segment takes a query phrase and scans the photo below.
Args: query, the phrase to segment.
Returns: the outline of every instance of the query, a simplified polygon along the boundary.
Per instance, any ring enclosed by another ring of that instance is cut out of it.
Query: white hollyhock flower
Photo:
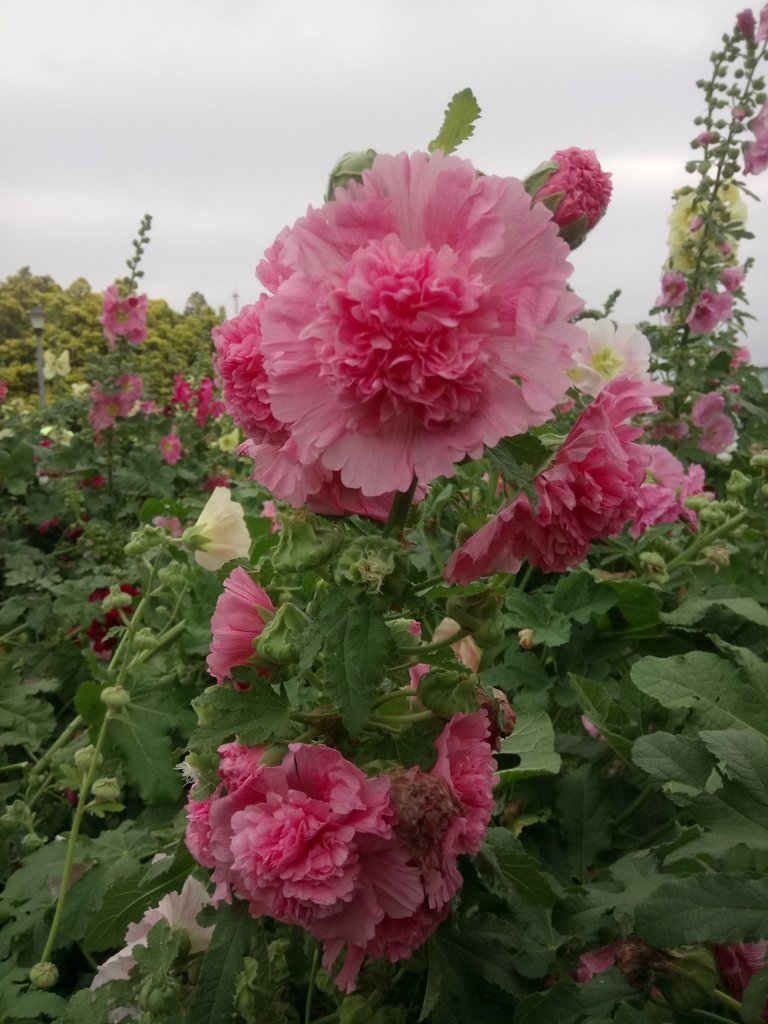
[[[584,343],[573,355],[577,367],[568,372],[578,390],[594,397],[599,393],[607,382],[622,373],[637,380],[649,377],[650,345],[647,338],[632,325],[616,325],[609,319],[583,318],[575,324],[584,331]]]
[[[216,487],[201,513],[195,525],[187,529],[182,536],[182,542],[194,551],[196,561],[204,568],[215,571],[231,559],[248,556],[251,544],[251,540],[245,521],[244,507],[232,499],[229,489],[225,487]]]

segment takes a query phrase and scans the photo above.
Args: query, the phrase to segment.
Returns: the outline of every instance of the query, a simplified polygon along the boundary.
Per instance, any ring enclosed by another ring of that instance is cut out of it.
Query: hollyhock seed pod
[[[114,710],[118,710],[125,707],[131,703],[131,697],[129,692],[122,686],[109,686],[102,690],[99,696],[102,703]],[[89,750],[93,748],[83,748],[83,750]],[[78,750],[78,754],[83,752]]]
[[[59,978],[59,973],[57,967],[50,961],[39,962],[30,969],[29,978],[31,984],[40,989],[45,990],[50,990],[55,986]]]

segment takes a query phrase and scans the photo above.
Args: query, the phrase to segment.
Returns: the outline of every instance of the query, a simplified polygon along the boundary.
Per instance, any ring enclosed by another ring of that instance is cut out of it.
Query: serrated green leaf
[[[505,600],[506,613],[504,619],[507,626],[513,629],[530,628],[533,634],[533,643],[556,647],[567,643],[571,634],[571,623],[568,617],[562,613],[554,610],[547,596],[540,591],[528,594],[518,589],[510,589]]]
[[[193,701],[193,706],[204,712],[206,724],[198,728],[192,735],[189,742],[190,750],[197,752],[213,749],[226,740],[235,736],[247,746],[290,737],[290,705],[287,698],[281,693],[276,693],[265,681],[262,685],[254,685],[248,691],[231,690],[227,688],[214,686],[208,688]]]
[[[168,869],[158,878],[148,883],[146,869],[114,882],[109,888],[97,912],[91,917],[83,937],[85,951],[92,952],[118,946],[124,937],[128,925],[139,920],[147,909],[157,904],[164,895],[180,889],[194,866],[194,860],[186,850],[181,850],[173,860],[168,860]]]
[[[635,629],[649,628],[658,624],[661,607],[661,602],[656,590],[650,586],[633,580],[607,580],[606,584],[618,594],[618,603],[616,607],[630,626]]]
[[[524,712],[520,711],[512,734],[501,741],[500,754],[504,755],[508,754],[517,755],[520,759],[519,765],[507,768],[503,766],[498,775],[500,785],[505,786],[520,780],[539,776],[556,775],[561,768],[561,758],[554,748],[555,735],[551,720],[545,712]]]
[[[641,691],[653,697],[665,707],[672,709],[690,709],[692,719],[700,727],[714,729],[742,728],[754,731],[763,737],[768,739],[768,686],[764,685],[756,666],[763,666],[762,662],[750,655],[750,661],[745,661],[745,668],[738,667],[726,659],[707,652],[695,651],[667,658],[646,657],[637,662],[631,670],[632,680]]]
[[[764,881],[741,875],[697,874],[689,877],[672,879],[662,884],[637,908],[635,922],[637,933],[648,943],[662,949],[702,942],[722,944],[740,942],[755,942],[764,938],[768,911],[768,887]]]
[[[561,577],[553,594],[553,608],[557,611],[562,612],[581,624],[586,624],[593,615],[602,615],[619,602],[619,594],[606,584],[596,581],[590,573],[583,571],[572,571]]]
[[[453,96],[446,109],[442,126],[437,136],[428,145],[428,151],[432,152],[438,149],[443,151],[447,155],[455,151],[461,143],[470,138],[474,131],[474,123],[480,116],[481,110],[471,89],[465,88]]]
[[[343,722],[352,736],[358,735],[370,717],[373,696],[379,683],[383,680],[386,667],[397,653],[395,643],[380,613],[367,605],[356,605],[343,614],[327,635],[323,649],[325,654],[325,679],[329,695],[339,709]]]
[[[236,900],[231,904],[221,904],[217,912],[217,923],[209,946],[202,961],[199,980],[188,1010],[187,1024],[219,1024],[232,1018],[237,979],[243,967],[243,962],[248,949],[252,920],[246,903]]]
[[[714,759],[698,739],[684,735],[675,735],[664,732],[657,732],[639,737],[632,748],[632,761],[654,779],[662,783],[669,782],[681,783],[696,789],[703,789],[714,766]]]
[[[487,454],[494,468],[498,470],[506,481],[520,491],[526,494],[534,514],[537,507],[538,497],[534,485],[535,478],[546,466],[550,457],[550,451],[533,433],[504,438],[494,447],[487,449]]]
[[[543,872],[537,860],[526,851],[520,842],[507,828],[489,828],[482,849],[475,859],[475,865],[481,877],[491,890],[501,896],[508,897],[518,894],[527,901],[543,907],[553,907],[558,900],[557,883]]]
[[[587,764],[582,766],[564,777],[559,784],[557,803],[567,859],[575,878],[581,881],[585,879],[598,854],[607,849],[611,841],[611,830],[609,822],[607,788],[604,779],[598,775],[593,766]]]
[[[622,1000],[636,994],[616,968],[612,968],[598,974],[584,984],[578,984],[570,979],[561,979],[553,987],[525,998],[518,1006],[513,1017],[514,1024],[569,1024],[588,1013],[600,1015],[608,1013]]]

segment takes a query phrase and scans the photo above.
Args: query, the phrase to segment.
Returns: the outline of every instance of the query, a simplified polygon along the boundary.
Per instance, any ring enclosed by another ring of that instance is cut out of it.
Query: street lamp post
[[[45,406],[46,402],[45,395],[45,387],[43,369],[42,346],[42,336],[45,319],[45,315],[43,310],[40,306],[36,304],[28,312],[29,321],[36,338],[36,357],[38,384],[39,404],[41,408]]]

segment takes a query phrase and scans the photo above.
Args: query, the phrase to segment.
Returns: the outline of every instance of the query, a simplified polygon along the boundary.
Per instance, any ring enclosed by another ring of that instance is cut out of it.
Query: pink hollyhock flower
[[[580,563],[586,556],[592,541],[618,535],[635,513],[649,457],[645,447],[635,443],[644,431],[627,423],[631,416],[654,411],[653,397],[670,393],[665,386],[621,376],[607,383],[601,392],[580,416],[548,469],[535,479],[538,507],[534,514],[527,496],[521,493],[452,555],[443,574],[448,582],[463,584],[493,572],[517,572],[525,559],[548,572],[561,572]]]
[[[768,2],[761,9],[759,16],[759,23],[755,38],[756,42],[762,42],[768,40]]]
[[[172,405],[180,405],[185,411],[189,409],[190,402],[194,393],[190,385],[181,374],[174,374],[174,389],[170,401]]]
[[[218,773],[228,791],[232,792],[248,781],[252,774],[259,771],[261,767],[261,761],[265,748],[261,747],[248,747],[236,742],[232,742],[223,745],[218,748],[220,759]]]
[[[576,971],[576,980],[581,983],[587,982],[596,974],[601,973],[614,965],[617,955],[623,948],[625,943],[623,939],[619,939],[609,945],[590,950],[579,957],[579,965]]]
[[[221,684],[230,677],[234,667],[248,664],[254,655],[253,643],[274,615],[275,609],[266,592],[256,584],[242,567],[236,567],[224,582],[224,590],[218,599],[212,619],[212,644],[207,660],[209,673]]]
[[[650,435],[656,440],[661,440],[667,438],[675,440],[680,440],[688,434],[689,428],[687,423],[683,422],[672,423],[671,422],[654,424],[650,431]]]
[[[759,174],[768,167],[768,101],[765,101],[754,119],[748,124],[756,139],[747,145],[744,151],[745,162],[744,173]]]
[[[738,1000],[742,1000],[744,992],[752,977],[766,965],[766,955],[768,951],[768,941],[762,941],[755,943],[741,943],[714,945],[714,952],[720,972],[731,995]],[[768,1020],[768,1001],[762,1017]]]
[[[747,8],[740,12],[736,16],[736,24],[744,39],[750,42],[754,43],[755,39],[755,32],[756,24],[754,15],[751,9]]]
[[[723,395],[711,392],[699,397],[694,403],[691,416],[693,424],[702,430],[702,436],[698,441],[699,448],[710,453],[717,455],[725,451],[733,442],[736,436],[735,427],[730,417],[723,412],[725,401]]]
[[[704,470],[700,465],[693,463],[687,471],[675,456],[665,448],[655,445],[647,445],[647,451],[649,455],[648,474],[650,479],[643,483],[638,496],[637,511],[629,534],[636,538],[652,526],[664,523],[673,523],[682,518],[686,519],[694,530],[698,525],[696,513],[686,508],[684,503],[686,498],[704,493]]]
[[[676,307],[681,305],[688,288],[687,282],[685,277],[680,271],[666,271],[662,277],[662,290],[655,302],[655,307]]]
[[[116,285],[111,285],[105,290],[102,313],[100,320],[109,348],[114,349],[117,336],[123,336],[134,345],[144,341],[147,335],[146,321],[148,300],[146,295],[129,295],[125,298],[121,299]]]
[[[203,482],[202,486],[204,491],[212,492],[219,487],[228,487],[231,481],[230,476],[226,473],[219,474],[213,474],[206,477]]]
[[[751,363],[751,353],[748,347],[744,346],[736,349],[730,364],[730,369],[732,372],[738,369],[740,365]]]
[[[727,291],[731,293],[736,291],[742,284],[745,276],[745,268],[742,266],[724,268],[720,275],[720,282]]]
[[[209,868],[215,868],[217,863],[211,847],[211,838],[212,828],[210,820],[211,807],[216,795],[203,800],[189,799],[185,809],[187,820],[187,827],[185,835],[185,843],[192,856],[202,865]]]
[[[211,414],[214,402],[213,397],[213,381],[209,377],[204,377],[194,395],[196,404],[195,418],[197,426],[202,428]]]
[[[700,293],[685,322],[696,333],[711,333],[719,322],[730,319],[732,312],[733,300],[729,292],[715,293],[705,290]]]
[[[554,152],[550,160],[560,166],[534,196],[534,202],[562,193],[562,197],[553,215],[555,221],[562,229],[582,218],[586,219],[586,229],[591,229],[604,214],[612,194],[611,174],[603,171],[593,151],[573,147]]]
[[[151,519],[152,525],[168,530],[172,537],[179,538],[183,533],[183,527],[181,522],[177,516],[156,516]]]
[[[542,204],[532,204],[519,181],[477,175],[471,163],[437,153],[377,157],[361,184],[352,181],[330,202],[299,220],[258,269],[263,282],[281,282],[274,296],[259,306],[261,340],[254,329],[247,343],[264,361],[252,360],[249,382],[258,392],[258,401],[246,404],[270,445],[262,463],[256,455],[256,477],[277,496],[298,504],[338,471],[341,484],[371,497],[409,488],[414,475],[424,482],[452,473],[454,464],[501,439],[545,422],[567,390],[571,351],[576,347],[579,331],[568,322],[582,302],[566,290],[568,250]],[[235,347],[219,344],[219,371],[226,380],[223,357]]]
[[[578,390],[594,397],[599,393],[608,381],[620,375],[639,380],[649,378],[650,346],[647,338],[632,325],[616,325],[609,319],[584,318],[578,321],[578,327],[584,331],[583,341],[573,356],[577,368],[568,372]]]
[[[196,523],[185,531],[182,537],[183,543],[194,550],[196,562],[204,568],[215,571],[232,559],[249,556],[251,544],[250,536],[245,521],[245,514],[242,505],[232,499],[230,491],[225,487],[216,487],[204,507]]]
[[[176,465],[181,458],[183,453],[183,447],[180,439],[174,428],[171,432],[160,439],[159,444],[162,456],[165,462],[172,466]]]
[[[720,137],[717,131],[706,130],[702,132],[696,137],[695,141],[700,144],[707,145],[717,141]]]
[[[270,533],[274,533],[279,531],[281,527],[274,501],[270,500],[266,500],[263,502],[261,515],[270,520]]]
[[[167,893],[155,907],[148,909],[139,922],[130,924],[125,935],[125,947],[102,964],[99,968],[91,984],[91,989],[96,989],[113,980],[127,980],[136,962],[132,951],[138,946],[146,946],[149,933],[154,925],[164,919],[172,929],[183,930],[188,936],[190,954],[202,953],[210,944],[214,929],[213,925],[206,927],[198,925],[196,919],[201,909],[209,903],[208,895],[202,884],[193,877],[188,877],[180,892]]]

